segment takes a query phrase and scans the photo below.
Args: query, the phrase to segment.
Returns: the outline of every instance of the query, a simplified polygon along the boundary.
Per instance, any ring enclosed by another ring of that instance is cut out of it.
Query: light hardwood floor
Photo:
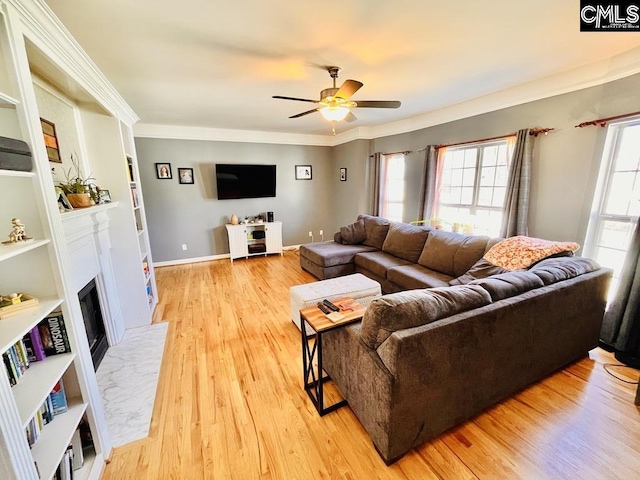
[[[417,448],[389,468],[381,461],[361,425],[347,406],[320,419],[302,388],[300,334],[289,318],[289,286],[315,281],[300,269],[296,251],[284,255],[230,262],[225,260],[156,269],[160,300],[153,321],[170,323],[149,438],[115,449],[102,477],[106,480],[139,479],[429,479],[518,478],[541,479],[636,479],[640,478],[640,408],[634,406],[635,387],[614,379],[603,370],[603,363],[614,361],[609,353],[596,349],[586,358],[515,395],[468,422]],[[638,371],[614,369],[629,380],[638,380]]]

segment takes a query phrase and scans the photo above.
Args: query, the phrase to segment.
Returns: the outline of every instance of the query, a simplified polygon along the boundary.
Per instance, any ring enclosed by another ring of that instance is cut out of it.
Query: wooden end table
[[[323,384],[331,378],[323,373],[322,360],[322,337],[324,333],[360,321],[365,311],[364,307],[350,298],[342,298],[330,301],[340,308],[340,313],[344,316],[340,320],[332,321],[316,306],[306,307],[300,311],[302,344],[303,376],[304,388],[321,417],[347,404],[345,399],[325,408],[323,394]],[[308,335],[305,323],[309,325],[315,333],[315,339],[310,346],[310,338],[314,334]],[[314,357],[317,357],[317,371],[314,367]]]

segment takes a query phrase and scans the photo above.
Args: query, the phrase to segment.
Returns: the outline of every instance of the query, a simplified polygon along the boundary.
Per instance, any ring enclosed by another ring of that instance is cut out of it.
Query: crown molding
[[[132,125],[140,119],[115,89],[95,64],[51,10],[43,0],[4,0],[15,9],[21,19],[23,34],[59,68],[71,78],[109,112],[128,125]]]
[[[614,81],[640,72],[640,46],[614,57],[559,73],[466,101],[409,118],[381,125],[356,127],[333,136],[254,131],[230,130],[201,127],[192,127],[140,124],[134,125],[134,136],[141,137],[244,142],[253,143],[272,143],[308,145],[334,146],[360,139],[371,139],[407,133],[442,124],[514,106],[580,90]]]
[[[134,137],[170,139],[195,140],[253,143],[322,146],[333,146],[333,137],[329,136],[319,135],[273,132],[226,129],[202,127],[195,127],[138,123],[133,127]]]

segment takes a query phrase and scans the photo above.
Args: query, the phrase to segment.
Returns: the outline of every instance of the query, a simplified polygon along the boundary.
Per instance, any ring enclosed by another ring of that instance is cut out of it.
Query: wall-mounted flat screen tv
[[[216,178],[218,197],[219,200],[228,199],[254,198],[271,197],[276,197],[276,165],[248,164],[216,164]]]

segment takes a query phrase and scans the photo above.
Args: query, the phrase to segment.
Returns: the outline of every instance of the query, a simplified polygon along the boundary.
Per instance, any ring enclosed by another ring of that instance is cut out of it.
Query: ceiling
[[[336,65],[342,68],[338,84],[350,77],[365,84],[352,100],[401,100],[402,106],[398,110],[356,109],[357,122],[337,124],[337,131],[397,122],[527,84],[533,85],[567,72],[633,52],[640,60],[640,33],[579,33],[579,1],[547,0],[533,2],[459,0],[455,2],[441,0],[405,1],[358,0],[340,1],[244,0],[236,5],[218,0],[156,1],[111,0],[107,1],[45,0],[50,7],[138,115],[142,123],[259,131],[331,135],[331,125],[317,113],[293,120],[287,117],[314,108],[308,103],[271,99],[272,94],[317,99],[321,90],[331,86],[331,79],[322,66]],[[522,102],[529,98],[521,88]]]

